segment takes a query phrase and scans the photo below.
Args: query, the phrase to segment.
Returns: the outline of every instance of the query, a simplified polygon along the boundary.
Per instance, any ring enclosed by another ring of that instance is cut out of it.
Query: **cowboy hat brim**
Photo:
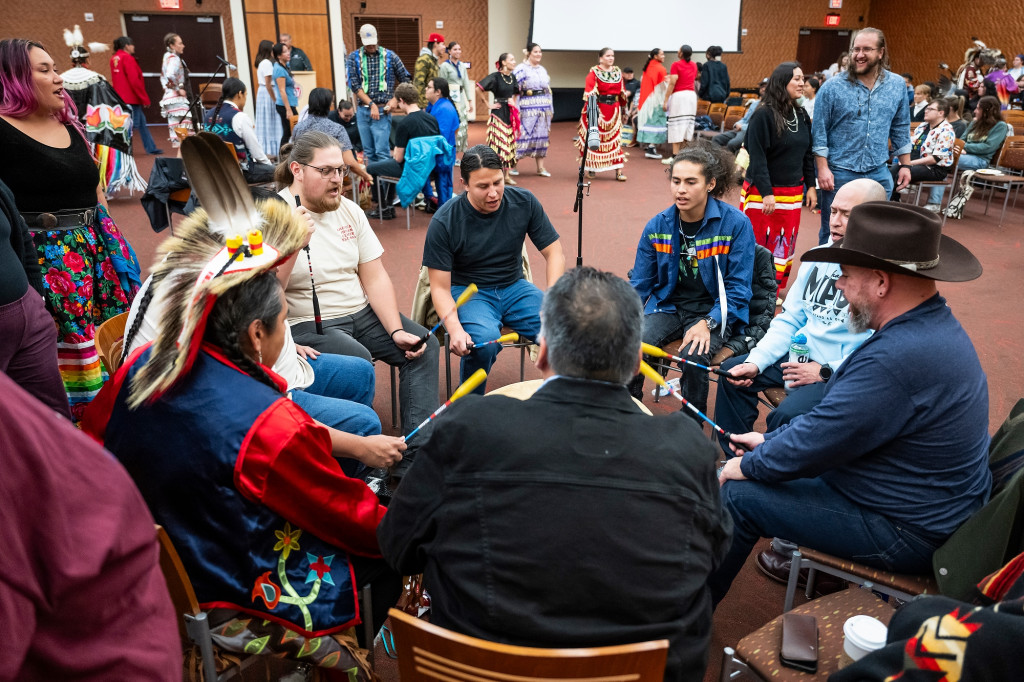
[[[839,240],[828,247],[820,247],[809,250],[801,256],[801,262],[825,262],[881,270],[894,273],[940,281],[957,282],[970,281],[978,278],[982,273],[982,265],[968,249],[952,238],[942,234],[939,246],[939,263],[934,267],[927,269],[912,269],[867,253],[843,247],[843,240]]]

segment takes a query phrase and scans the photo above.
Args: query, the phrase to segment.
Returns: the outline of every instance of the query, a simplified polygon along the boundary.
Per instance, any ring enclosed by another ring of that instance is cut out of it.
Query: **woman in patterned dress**
[[[462,47],[458,42],[452,41],[448,46],[449,59],[440,65],[438,75],[448,80],[451,98],[459,114],[460,124],[456,134],[456,152],[464,152],[468,147],[468,120],[476,115],[474,105],[475,93],[472,88],[468,75],[468,69],[461,63]]]
[[[486,144],[495,150],[502,162],[506,184],[516,185],[509,172],[516,164],[516,142],[520,121],[515,99],[519,92],[519,86],[514,75],[515,59],[511,53],[502,53],[495,65],[498,70],[490,74],[476,84],[484,92],[493,92],[494,102],[490,105],[491,113],[488,122]]]
[[[185,69],[181,56],[185,46],[179,35],[172,33],[165,35],[164,42],[166,50],[163,57],[160,80],[164,90],[160,104],[162,116],[168,120],[169,136],[172,146],[176,148],[180,146],[180,139],[174,128],[191,128],[191,120],[189,116]]]
[[[53,61],[40,44],[21,39],[0,40],[0,159],[0,178],[10,189],[32,235],[41,270],[45,305],[56,324],[58,364],[75,421],[102,386],[103,373],[94,343],[96,327],[127,309],[140,286],[139,267],[133,250],[109,216],[97,168],[72,103]]]
[[[627,179],[622,170],[625,162],[625,156],[620,144],[622,115],[621,107],[627,101],[621,70],[614,65],[615,54],[611,48],[606,47],[601,50],[599,64],[591,68],[587,76],[584,95],[584,102],[593,94],[597,95],[599,112],[598,123],[600,138],[599,150],[587,150],[586,170],[591,178],[597,173],[615,169],[615,179],[622,182]],[[582,157],[587,138],[587,106],[584,104],[578,129],[578,138],[575,144]]]
[[[517,158],[534,157],[536,162],[538,175],[550,178],[550,174],[544,167],[544,159],[547,154],[553,111],[552,95],[549,75],[541,64],[542,50],[537,43],[529,43],[526,51],[526,60],[515,68],[514,73],[520,88],[519,104],[521,116],[521,128],[517,144]]]
[[[257,136],[261,146],[267,155],[276,159],[280,148],[280,142],[283,132],[281,121],[276,111],[273,78],[273,42],[268,40],[262,40],[259,45],[258,52],[253,64],[257,68],[256,97],[256,117],[255,124]]]

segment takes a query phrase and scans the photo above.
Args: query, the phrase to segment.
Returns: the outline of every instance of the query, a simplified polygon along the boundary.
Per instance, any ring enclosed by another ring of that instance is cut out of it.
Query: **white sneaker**
[[[653,147],[646,147],[644,153],[645,157],[651,159],[661,159],[664,157]]]
[[[932,212],[939,213],[941,210],[941,204],[926,204],[924,208]]]
[[[672,165],[673,156],[662,160],[661,163],[664,165]]]
[[[519,171],[514,168],[509,170],[509,175],[514,176],[519,176]]]

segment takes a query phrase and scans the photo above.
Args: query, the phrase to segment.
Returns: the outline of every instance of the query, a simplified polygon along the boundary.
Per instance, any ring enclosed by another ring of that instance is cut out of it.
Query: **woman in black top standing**
[[[757,243],[773,252],[779,290],[786,286],[792,266],[802,203],[813,208],[817,199],[816,194],[810,118],[799,103],[804,89],[804,76],[798,62],[785,62],[776,67],[769,79],[761,103],[749,121],[745,141],[750,160],[741,192],[741,209],[751,221]]]
[[[516,165],[517,138],[520,125],[518,109],[515,98],[519,93],[519,84],[513,72],[516,63],[515,58],[511,53],[502,53],[495,65],[498,70],[485,77],[476,84],[481,91],[491,91],[494,96],[494,102],[490,105],[491,113],[488,122],[486,142],[498,155],[502,162],[505,183],[509,185],[517,185],[508,172]]]
[[[80,420],[81,413],[102,386],[103,374],[94,343],[96,329],[106,320],[128,310],[133,296],[140,286],[139,267],[134,252],[107,213],[106,200],[99,183],[99,174],[72,103],[53,61],[40,44],[21,39],[0,40],[0,178],[11,190],[17,207],[32,234],[46,306],[56,325],[57,357],[74,420]]]

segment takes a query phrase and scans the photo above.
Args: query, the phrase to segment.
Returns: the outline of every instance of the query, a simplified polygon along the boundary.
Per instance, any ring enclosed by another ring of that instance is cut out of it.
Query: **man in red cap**
[[[432,32],[428,37],[427,46],[422,48],[419,56],[414,66],[414,76],[413,81],[419,93],[419,106],[425,109],[429,103],[425,93],[427,83],[438,75],[440,58],[446,54],[445,38],[440,34]]]

